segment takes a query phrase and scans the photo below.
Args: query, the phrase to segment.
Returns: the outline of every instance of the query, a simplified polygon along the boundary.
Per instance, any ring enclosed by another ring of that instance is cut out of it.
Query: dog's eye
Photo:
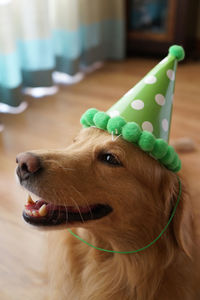
[[[103,153],[99,155],[98,158],[101,162],[114,166],[122,166],[122,165],[118,158],[116,158],[113,154],[109,153]]]

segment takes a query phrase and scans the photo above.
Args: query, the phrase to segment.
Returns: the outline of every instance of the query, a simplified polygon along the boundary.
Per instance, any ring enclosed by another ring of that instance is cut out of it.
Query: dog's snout
[[[16,161],[18,165],[17,170],[17,174],[20,180],[23,180],[28,179],[29,176],[35,173],[39,170],[40,170],[41,166],[39,158],[35,155],[31,153],[27,152],[19,154],[16,158]]]

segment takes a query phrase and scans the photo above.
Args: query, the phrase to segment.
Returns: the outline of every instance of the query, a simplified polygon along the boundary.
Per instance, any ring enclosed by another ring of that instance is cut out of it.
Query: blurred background
[[[194,0],[41,0],[0,0],[0,208],[0,300],[36,299],[43,299],[46,283],[45,266],[42,254],[46,244],[46,235],[27,226],[21,219],[21,213],[27,193],[17,187],[14,176],[16,153],[41,148],[58,148],[67,146],[80,129],[79,119],[85,110],[92,107],[105,111],[133,86],[163,58],[167,55],[169,46],[176,44],[182,45],[186,52],[186,60],[178,65],[171,132],[172,141],[186,136],[194,141],[195,152],[181,154],[183,169],[187,170],[188,183],[191,188],[191,194],[196,199],[200,196],[199,179],[199,163],[200,93],[200,0]],[[195,213],[199,216],[198,208]]]

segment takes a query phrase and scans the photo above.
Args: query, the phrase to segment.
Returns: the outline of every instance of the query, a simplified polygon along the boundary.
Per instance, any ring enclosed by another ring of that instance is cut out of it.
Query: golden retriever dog
[[[82,130],[69,147],[61,150],[35,151],[19,154],[17,158],[18,167],[17,172],[21,185],[39,198],[35,203],[29,196],[23,215],[25,221],[35,226],[45,229],[62,229],[53,233],[54,239],[50,247],[49,262],[49,294],[48,299],[62,300],[200,300],[199,290],[197,258],[198,254],[189,197],[182,185],[182,194],[174,217],[168,228],[159,240],[150,247],[140,252],[129,254],[103,252],[87,245],[70,234],[66,229],[71,228],[73,232],[94,246],[115,251],[130,251],[140,249],[152,242],[161,232],[168,222],[178,198],[179,190],[179,182],[176,174],[168,170],[157,161],[134,145],[118,137],[114,138],[107,132],[91,127]]]

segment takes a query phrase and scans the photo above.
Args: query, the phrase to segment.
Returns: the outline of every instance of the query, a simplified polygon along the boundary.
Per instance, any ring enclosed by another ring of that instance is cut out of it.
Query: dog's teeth
[[[46,216],[48,211],[47,210],[46,204],[44,204],[40,207],[39,211],[39,215],[42,216]]]
[[[30,216],[32,216],[32,212],[30,210],[26,209],[25,210],[26,214]]]
[[[35,210],[32,211],[33,216],[36,216],[37,218],[38,214],[36,210]]]
[[[27,204],[34,204],[35,203],[32,199],[30,195],[29,195],[27,200]]]

